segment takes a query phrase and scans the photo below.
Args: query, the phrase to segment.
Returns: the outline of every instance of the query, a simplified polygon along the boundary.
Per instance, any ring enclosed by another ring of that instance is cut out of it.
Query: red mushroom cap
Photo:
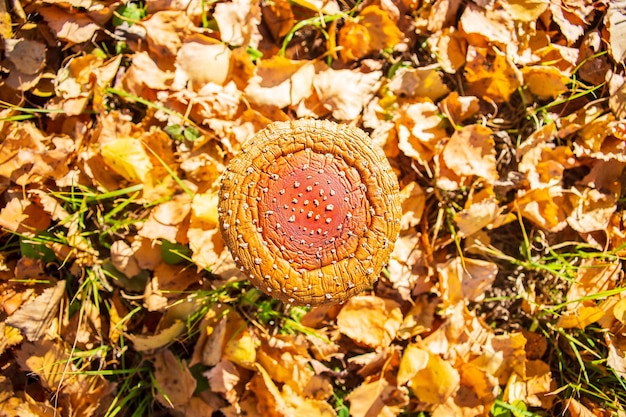
[[[398,182],[383,152],[373,146],[370,137],[360,129],[327,121],[302,120],[272,123],[243,145],[239,156],[231,161],[222,178],[219,203],[220,229],[235,260],[256,287],[270,295],[292,304],[311,305],[343,301],[369,287],[375,282],[388,259],[399,231],[401,214]]]

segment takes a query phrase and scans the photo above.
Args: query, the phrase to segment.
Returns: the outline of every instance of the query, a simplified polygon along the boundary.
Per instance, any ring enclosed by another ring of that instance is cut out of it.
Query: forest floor
[[[0,4],[2,51],[0,70],[0,416],[356,416],[626,416],[626,283],[623,272],[626,249],[626,82],[626,5],[625,1],[553,0],[262,0],[209,1],[189,0],[14,0]],[[325,119],[362,128],[385,154],[399,180],[402,208],[401,232],[387,266],[373,287],[341,304],[302,307],[285,304],[254,288],[238,269],[220,234],[217,205],[221,174],[246,141],[271,122],[306,118]]]

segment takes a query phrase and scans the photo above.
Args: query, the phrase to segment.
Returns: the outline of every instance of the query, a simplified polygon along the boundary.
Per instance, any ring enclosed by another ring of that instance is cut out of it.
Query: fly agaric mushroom
[[[220,229],[235,261],[257,288],[274,297],[296,305],[316,305],[343,301],[369,287],[376,281],[392,250],[400,229],[401,209],[398,181],[383,152],[374,146],[369,136],[360,129],[327,121],[300,120],[273,123],[242,145],[240,155],[231,161],[222,177],[218,209]]]

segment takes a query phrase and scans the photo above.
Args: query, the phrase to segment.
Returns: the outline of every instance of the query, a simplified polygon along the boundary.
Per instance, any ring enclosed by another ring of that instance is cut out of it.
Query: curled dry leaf
[[[216,20],[219,28],[221,41],[234,46],[243,46],[256,47],[261,37],[259,33],[259,25],[261,22],[261,4],[252,0],[235,0],[230,3],[220,3],[216,4],[212,17]]]
[[[400,208],[397,179],[383,153],[373,146],[368,136],[358,129],[323,121],[302,120],[294,122],[276,122],[242,146],[241,154],[231,162],[223,176],[219,204],[220,226],[224,238],[236,261],[260,290],[285,301],[298,304],[317,304],[342,301],[371,286],[378,277],[392,250],[400,225]]]
[[[371,101],[380,87],[381,83],[382,72],[378,71],[374,71],[366,73],[350,70],[336,70],[329,68],[316,73],[313,84],[319,100],[322,105],[331,112],[333,119],[351,121],[358,118],[366,105]]]
[[[492,100],[498,103],[508,101],[513,93],[522,85],[522,76],[520,72],[507,56],[503,53],[496,51],[491,55],[486,48],[481,48],[469,47],[467,55],[467,63],[465,67],[465,77],[468,82],[468,93],[484,98]]]
[[[26,337],[30,341],[36,341],[40,339],[49,331],[58,327],[52,323],[56,320],[60,301],[64,295],[65,287],[65,281],[58,281],[56,286],[45,289],[41,295],[23,305],[11,316],[6,319],[5,323],[10,326],[19,329]]]
[[[223,85],[227,79],[230,69],[231,52],[226,45],[199,36],[186,39],[180,48],[178,49],[176,58],[175,85],[182,85],[184,80],[190,82],[190,88],[196,91],[201,89],[206,83],[214,83],[219,85]]]
[[[496,264],[478,259],[464,258],[458,257],[436,267],[439,273],[442,296],[445,304],[454,304],[465,301],[478,301],[483,298],[486,290],[490,288],[495,279],[498,269]]]
[[[484,179],[489,183],[493,184],[498,178],[498,173],[496,167],[496,158],[493,138],[491,129],[480,125],[470,125],[464,127],[460,130],[455,132],[447,143],[443,151],[442,156],[448,169],[452,170],[456,175],[465,176],[478,176]]]
[[[197,383],[190,370],[184,362],[175,356],[171,350],[165,349],[156,353],[153,358],[154,376],[158,389],[156,393],[156,398],[158,402],[166,408],[179,408],[188,403],[196,388]]]
[[[346,398],[350,403],[350,416],[355,417],[382,416],[395,416],[402,412],[404,406],[409,402],[408,393],[405,388],[400,388],[394,386],[384,379],[368,381],[354,389]]]
[[[395,94],[400,97],[412,97],[429,98],[434,102],[451,92],[443,81],[440,73],[436,67],[411,68],[400,68],[394,77],[388,84],[389,89]]]
[[[283,107],[296,104],[311,95],[313,79],[315,72],[315,66],[312,62],[302,61],[293,61],[279,56],[275,56],[269,59],[263,60],[255,67],[254,75],[245,89],[245,95],[252,102],[261,105]]]
[[[358,296],[347,301],[337,317],[337,325],[339,330],[357,343],[370,347],[378,349],[388,346],[394,339],[403,319],[399,306],[395,301],[373,296]]]

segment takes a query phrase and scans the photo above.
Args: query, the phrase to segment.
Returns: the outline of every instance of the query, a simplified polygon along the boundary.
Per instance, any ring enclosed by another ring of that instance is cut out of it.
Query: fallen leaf
[[[531,93],[538,97],[541,100],[552,99],[556,98],[561,94],[569,90],[570,79],[555,67],[551,66],[535,66],[531,67],[525,67],[521,69],[524,80],[524,84],[529,88]]]
[[[413,369],[407,375],[415,370],[414,374],[409,380],[408,385],[412,393],[421,401],[434,405],[444,403],[459,388],[460,382],[460,376],[457,370],[448,362],[443,359],[438,355],[427,351],[425,353],[419,352],[420,348],[410,350],[410,357],[406,359],[410,362],[414,358],[420,362],[416,365],[412,365]]]
[[[373,97],[379,88],[381,83],[382,72],[378,71],[374,71],[366,73],[350,70],[336,70],[328,68],[317,73],[313,80],[313,86],[318,96],[320,103],[329,110],[334,118],[340,120],[355,120],[360,114],[365,106]]]
[[[57,7],[42,7],[37,10],[46,21],[57,37],[70,43],[78,44],[90,41],[100,28],[88,15],[78,12],[68,12]]]
[[[402,321],[402,314],[398,304],[394,301],[381,298],[374,296],[358,296],[350,299],[345,303],[337,317],[337,325],[340,331],[352,339],[357,343],[374,348],[379,348],[388,346],[393,340]]]
[[[522,76],[520,72],[505,54],[495,50],[493,55],[489,54],[487,49],[470,47],[469,46],[467,56],[467,63],[465,67],[465,77],[468,82],[468,92],[473,95],[492,100],[496,102],[504,102],[509,100],[511,96],[522,84]]]
[[[455,304],[459,302],[478,301],[483,298],[487,289],[489,289],[495,280],[498,270],[497,264],[478,259],[464,258],[456,257],[447,262],[437,266],[438,274],[439,272],[442,296],[446,304]]]
[[[389,82],[388,87],[395,95],[403,98],[410,97],[429,98],[434,102],[451,92],[443,81],[441,74],[436,67],[422,67],[420,68],[401,68]]]
[[[57,319],[57,314],[60,302],[65,293],[65,281],[57,281],[56,286],[45,289],[39,296],[23,305],[11,316],[6,319],[5,323],[20,330],[30,342],[38,341],[49,331],[54,329],[52,322]]]
[[[457,175],[466,176],[478,176],[484,179],[489,183],[494,183],[498,178],[498,173],[496,167],[496,158],[493,138],[491,129],[480,125],[469,125],[454,133],[446,144],[442,154],[444,160],[448,168],[454,171]]]
[[[222,85],[226,82],[230,69],[231,52],[224,44],[217,43],[208,38],[198,37],[186,38],[181,47],[177,50],[175,67],[176,66],[174,85],[183,85],[189,82],[191,88],[195,91],[199,90],[209,82]]]
[[[395,121],[398,138],[398,146],[405,155],[415,160],[423,166],[427,166],[434,155],[438,144],[442,140],[447,137],[447,133],[443,126],[437,106],[430,101],[425,101],[401,107],[398,111]]]
[[[408,402],[408,396],[406,390],[392,385],[384,379],[380,379],[364,383],[353,390],[346,398],[350,403],[350,416],[355,417],[384,416],[395,416],[402,412],[403,408]]]
[[[279,56],[275,56],[269,59],[261,60],[255,69],[254,75],[245,89],[245,95],[251,101],[260,105],[283,107],[291,105],[296,105],[311,94],[315,69],[314,63],[304,61],[293,61]]]
[[[217,22],[220,32],[220,37],[221,41],[234,46],[247,46],[256,47],[260,39],[259,29],[259,25],[261,21],[261,9],[260,4],[255,1],[247,0],[236,0],[229,3],[219,3],[215,5],[215,10],[212,15]]]
[[[177,358],[171,350],[165,349],[156,353],[153,358],[154,374],[155,384],[157,388],[156,393],[156,400],[163,406],[167,408],[178,408],[184,404],[188,403],[197,386],[196,381],[188,367],[181,359]]]

